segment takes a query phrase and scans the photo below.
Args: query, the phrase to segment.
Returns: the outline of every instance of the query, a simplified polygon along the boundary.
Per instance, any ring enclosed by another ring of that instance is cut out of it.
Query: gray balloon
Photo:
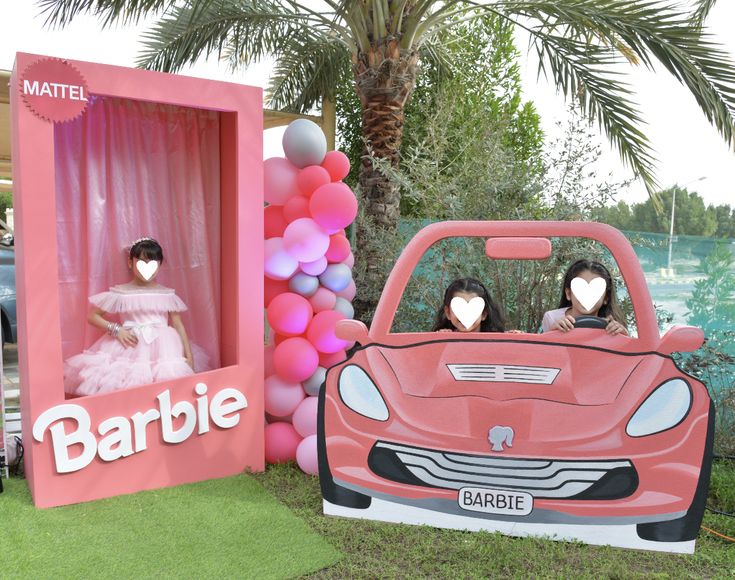
[[[308,379],[302,383],[305,393],[310,396],[318,396],[320,388],[326,377],[326,370],[324,367],[318,366],[314,374]]]
[[[305,297],[309,297],[315,294],[319,286],[319,281],[317,277],[308,275],[304,273],[299,272],[290,279],[288,284],[291,291],[299,294]]]
[[[350,319],[354,318],[354,308],[351,303],[351,302],[341,297],[337,297],[335,305],[334,310],[339,312],[343,314],[346,318]]]
[[[319,280],[323,286],[334,292],[339,292],[345,289],[349,285],[351,278],[351,271],[349,267],[344,264],[338,263],[340,264],[330,264],[319,277]]]
[[[306,119],[297,119],[289,124],[283,135],[282,144],[285,155],[291,163],[300,168],[312,165],[320,165],[324,159],[327,151],[327,142],[324,133],[316,123]]]

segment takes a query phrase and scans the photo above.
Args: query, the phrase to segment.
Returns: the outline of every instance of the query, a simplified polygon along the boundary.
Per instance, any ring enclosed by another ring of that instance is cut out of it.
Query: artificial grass
[[[0,520],[3,530],[0,548],[0,577],[7,578],[289,578],[310,573],[335,563],[341,557],[338,551],[268,493],[251,475],[244,475],[124,496],[82,504],[42,510],[34,507],[24,479],[5,480],[6,490],[0,497]]]
[[[735,577],[735,545],[702,529],[693,556],[586,545],[579,542],[554,541],[536,538],[513,538],[496,533],[460,531],[323,516],[318,479],[304,474],[294,464],[271,466],[265,472],[254,476],[272,493],[345,555],[335,566],[308,574],[310,578],[509,578],[702,578]],[[724,511],[727,506],[716,500],[729,490],[735,489],[735,464],[716,464],[709,504]],[[707,512],[703,525],[735,538],[735,519]]]

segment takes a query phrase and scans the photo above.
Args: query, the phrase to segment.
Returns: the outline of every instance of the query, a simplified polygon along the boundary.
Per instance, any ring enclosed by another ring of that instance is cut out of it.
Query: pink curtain
[[[105,97],[92,97],[85,114],[75,121],[55,124],[56,207],[57,218],[62,346],[64,359],[83,350],[102,334],[86,321],[89,306],[87,297],[132,279],[127,264],[126,247],[139,237],[150,236],[159,241],[164,250],[164,262],[157,280],[160,284],[173,288],[190,309],[182,316],[190,340],[207,351],[212,369],[219,366],[220,282],[220,182],[219,117],[218,112]]]

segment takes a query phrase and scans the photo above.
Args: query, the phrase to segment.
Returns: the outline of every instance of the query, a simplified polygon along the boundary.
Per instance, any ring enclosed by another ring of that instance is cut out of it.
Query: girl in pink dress
[[[69,358],[64,364],[64,379],[66,391],[78,395],[90,395],[123,389],[194,374],[196,353],[196,367],[199,372],[206,366],[206,355],[198,348],[193,352],[180,316],[187,308],[173,290],[157,284],[155,280],[163,260],[163,252],[159,243],[150,238],[142,238],[133,243],[129,253],[128,264],[133,274],[133,280],[88,298],[92,306],[88,318],[89,323],[107,333],[81,354]],[[103,317],[108,314],[120,315],[120,322],[111,322]]]

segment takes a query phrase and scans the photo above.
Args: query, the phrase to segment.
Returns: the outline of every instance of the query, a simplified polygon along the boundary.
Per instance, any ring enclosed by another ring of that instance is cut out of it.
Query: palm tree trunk
[[[380,46],[373,46],[371,51],[357,55],[353,64],[357,92],[361,101],[363,114],[362,127],[363,135],[366,141],[359,173],[360,198],[371,227],[395,232],[400,216],[400,189],[378,167],[374,167],[367,154],[388,161],[392,167],[399,168],[400,150],[403,131],[405,105],[415,85],[418,56],[416,50],[401,50],[396,41],[392,40]],[[364,226],[357,231],[356,259],[362,262],[361,278],[358,282],[358,289],[364,288],[367,292],[359,292],[354,302],[357,317],[367,322],[372,316],[379,294],[376,290],[382,288],[390,264],[384,264],[385,259],[369,240],[380,236],[379,231],[368,235]]]

